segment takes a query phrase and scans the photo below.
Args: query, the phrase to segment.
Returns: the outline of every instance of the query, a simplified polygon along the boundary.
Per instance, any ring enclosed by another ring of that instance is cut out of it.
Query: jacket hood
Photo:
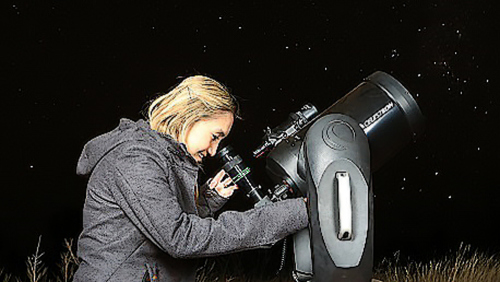
[[[185,144],[178,142],[168,135],[162,134],[151,129],[148,122],[141,120],[135,122],[131,120],[123,118],[121,119],[118,127],[111,131],[98,136],[86,143],[78,161],[76,174],[86,176],[90,174],[102,158],[121,144],[132,141],[137,141],[158,142],[168,151],[182,158],[187,158],[191,164],[196,165],[196,161],[188,152]]]

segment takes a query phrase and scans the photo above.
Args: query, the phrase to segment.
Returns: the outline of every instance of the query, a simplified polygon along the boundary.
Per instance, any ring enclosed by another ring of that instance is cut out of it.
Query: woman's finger
[[[224,187],[225,187],[229,186],[232,182],[232,179],[228,176],[222,183]]]
[[[236,185],[231,185],[233,186],[226,187],[226,188],[219,191],[218,191],[221,196],[228,198],[234,193],[234,191],[238,189],[239,187]]]
[[[225,172],[226,171],[222,170],[217,173],[217,174],[210,183],[210,185],[209,183],[210,188],[215,188],[217,185],[221,180],[225,174]]]

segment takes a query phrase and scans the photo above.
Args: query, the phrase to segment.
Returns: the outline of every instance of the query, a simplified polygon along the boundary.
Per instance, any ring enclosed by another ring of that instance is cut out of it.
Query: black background
[[[8,1],[2,4],[2,45],[1,68],[3,164],[0,204],[0,264],[12,272],[24,268],[24,258],[34,252],[40,235],[46,260],[50,262],[58,257],[64,238],[77,238],[81,227],[81,213],[85,192],[85,179],[75,176],[76,161],[84,144],[93,137],[116,127],[120,117],[138,119],[150,100],[160,91],[167,91],[183,77],[194,74],[209,75],[227,85],[240,100],[243,120],[236,122],[229,141],[258,173],[257,178],[265,183],[264,162],[251,160],[248,156],[261,140],[263,127],[276,125],[308,101],[323,110],[348,92],[374,71],[382,70],[393,75],[411,91],[427,119],[427,128],[424,134],[374,175],[375,207],[375,259],[389,257],[396,251],[416,259],[429,259],[457,249],[461,241],[481,250],[497,252],[500,248],[497,236],[499,187],[496,175],[497,162],[499,62],[498,46],[494,46],[499,33],[498,13],[493,10],[493,1],[408,1],[221,1],[216,2],[160,1],[50,1]],[[228,207],[245,208],[247,204],[240,194]]]

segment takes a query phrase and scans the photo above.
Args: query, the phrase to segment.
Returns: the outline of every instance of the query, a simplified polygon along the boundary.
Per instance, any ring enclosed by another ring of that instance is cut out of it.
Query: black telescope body
[[[284,135],[281,140],[270,142],[268,137],[258,149],[259,154],[264,146],[270,152],[266,160],[266,170],[275,184],[285,186],[294,193],[309,197],[310,224],[309,228],[294,235],[295,277],[297,281],[371,281],[373,262],[373,196],[371,175],[396,154],[414,138],[423,131],[423,117],[417,104],[407,89],[396,79],[384,72],[375,72],[350,92],[309,122],[290,135]],[[273,132],[274,136],[279,136],[279,126]]]
[[[322,116],[335,113],[340,113],[354,119],[363,130],[369,140],[371,159],[371,170],[377,170],[424,130],[424,118],[416,102],[407,89],[398,81],[387,73],[377,71],[365,79],[362,83],[325,110],[312,121],[307,124],[303,129],[274,148],[267,158],[266,165],[269,175],[277,184],[284,180],[292,187],[303,191],[304,179],[298,176],[297,171],[298,156],[302,139],[311,125]]]
[[[404,147],[424,129],[424,120],[421,112],[416,102],[406,88],[399,82],[391,76],[383,72],[379,71],[366,78],[366,80],[323,112],[321,116],[332,113],[341,113],[352,118],[357,121],[367,136],[370,144],[372,170],[376,171]]]

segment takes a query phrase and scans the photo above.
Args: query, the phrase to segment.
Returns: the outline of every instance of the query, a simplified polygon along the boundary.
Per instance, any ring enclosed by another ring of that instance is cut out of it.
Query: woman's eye
[[[218,139],[218,136],[213,134],[212,135],[212,140],[214,141]]]

